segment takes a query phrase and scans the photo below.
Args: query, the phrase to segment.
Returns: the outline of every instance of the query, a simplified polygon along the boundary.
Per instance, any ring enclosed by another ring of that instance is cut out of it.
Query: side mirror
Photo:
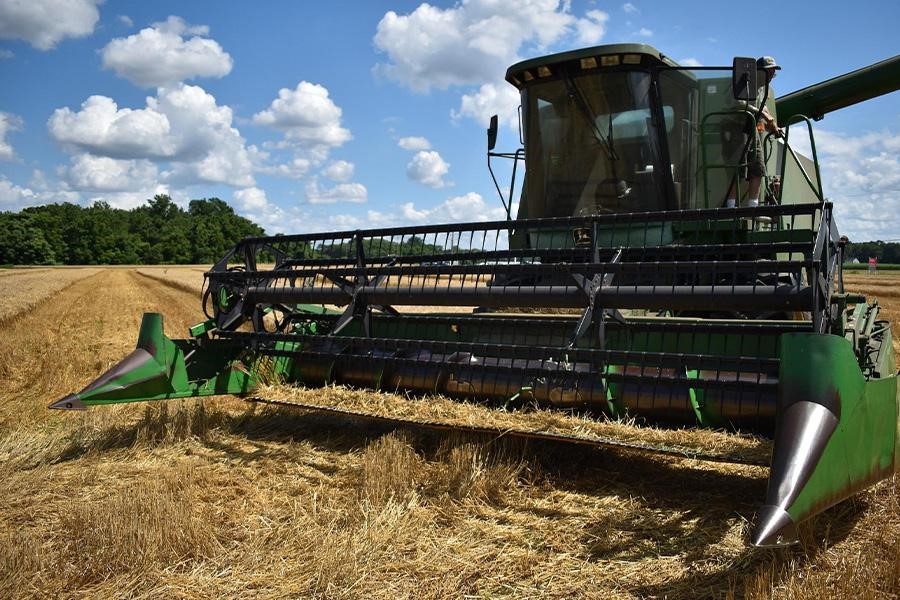
[[[757,62],[755,58],[741,57],[735,57],[733,60],[732,83],[733,96],[735,100],[755,101],[757,97],[758,80],[757,79]]]
[[[488,151],[490,152],[495,148],[498,130],[498,115],[493,115],[490,119],[489,127],[487,131],[488,143]]]

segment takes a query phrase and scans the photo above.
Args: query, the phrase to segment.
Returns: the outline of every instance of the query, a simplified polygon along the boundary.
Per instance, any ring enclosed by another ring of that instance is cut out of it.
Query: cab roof
[[[521,88],[526,80],[529,81],[540,76],[538,72],[539,67],[550,67],[560,64],[578,62],[584,69],[586,64],[603,65],[604,56],[610,62],[618,60],[617,64],[640,66],[663,66],[678,67],[678,64],[653,47],[645,44],[609,44],[568,51],[530,59],[514,64],[507,70],[506,80],[517,87]]]

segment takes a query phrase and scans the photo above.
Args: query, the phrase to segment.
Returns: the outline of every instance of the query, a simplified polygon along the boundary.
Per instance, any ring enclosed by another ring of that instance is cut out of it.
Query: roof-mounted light
[[[597,68],[598,65],[596,57],[588,57],[586,58],[580,58],[580,65],[583,70]]]
[[[539,77],[544,78],[549,77],[553,74],[552,73],[549,67],[545,66],[539,66],[537,70],[538,74]]]
[[[625,54],[622,59],[624,64],[633,65],[637,65],[641,64],[642,60],[642,56],[639,54]]]
[[[608,55],[606,56],[601,56],[601,66],[607,67],[608,66],[616,66],[620,64],[620,55]]]
[[[526,70],[527,71],[523,71],[524,80],[527,82],[533,81],[534,77],[530,72]]]

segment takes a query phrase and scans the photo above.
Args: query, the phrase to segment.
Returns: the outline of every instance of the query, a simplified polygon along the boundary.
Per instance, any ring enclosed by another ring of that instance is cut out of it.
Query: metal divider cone
[[[886,366],[891,374],[880,379],[866,382],[856,362],[851,344],[842,337],[797,333],[782,335],[777,424],[766,502],[759,512],[751,543],[758,546],[778,546],[798,542],[797,524],[845,499],[894,471],[898,409],[895,370],[891,359]],[[889,393],[877,388],[893,388]]]
[[[172,340],[164,335],[162,314],[145,312],[142,321],[136,349],[122,360],[79,392],[66,396],[48,405],[51,409],[82,410],[91,405],[109,404],[147,400],[157,400],[221,394],[239,394],[249,392],[255,385],[255,378],[238,360],[240,349],[230,348],[214,340],[203,340],[204,352],[197,352],[202,343],[196,340]]]

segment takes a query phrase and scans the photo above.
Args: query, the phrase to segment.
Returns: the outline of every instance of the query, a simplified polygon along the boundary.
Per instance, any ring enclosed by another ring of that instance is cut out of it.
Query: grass
[[[842,268],[846,271],[868,271],[868,263],[862,262],[858,263],[844,263]],[[877,265],[877,271],[900,271],[900,264],[883,263]]]
[[[120,269],[77,282],[0,329],[0,479],[0,597],[357,598],[563,598],[897,598],[900,588],[900,511],[896,477],[820,515],[804,529],[801,547],[777,551],[752,550],[745,545],[748,521],[765,492],[765,469],[654,457],[626,451],[599,451],[565,444],[431,432],[309,412],[250,405],[228,398],[100,408],[82,413],[49,414],[43,407],[54,397],[81,386],[133,348],[141,311],[164,310],[168,333],[177,335],[198,318],[197,295]],[[627,424],[588,422],[571,415],[544,411],[496,412],[477,405],[330,388],[316,391],[269,389],[266,393],[377,411],[417,411],[435,418],[577,431],[732,452],[766,452],[766,444],[752,437],[710,432],[639,430]],[[900,302],[887,294],[892,282],[866,280],[891,312]]]

